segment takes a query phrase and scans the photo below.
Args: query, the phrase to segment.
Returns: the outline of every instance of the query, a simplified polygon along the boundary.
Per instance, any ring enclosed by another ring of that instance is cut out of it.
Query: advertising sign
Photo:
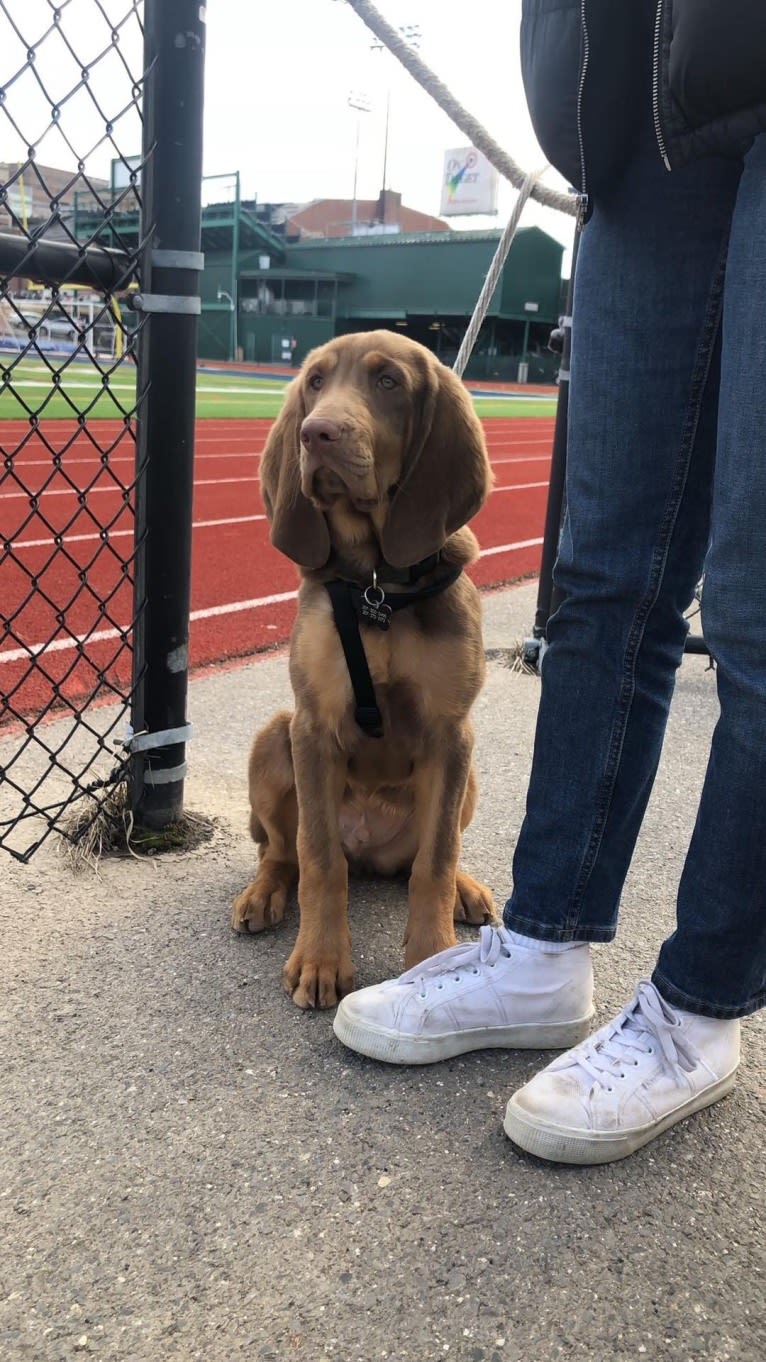
[[[497,209],[498,174],[483,155],[471,146],[450,150],[445,153],[442,183],[440,216],[450,216],[484,214],[495,214]]]

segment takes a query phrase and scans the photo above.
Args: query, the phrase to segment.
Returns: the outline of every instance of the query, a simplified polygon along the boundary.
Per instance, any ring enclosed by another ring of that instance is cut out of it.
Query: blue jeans
[[[703,631],[715,661],[720,708],[699,810],[678,893],[676,930],[662,946],[653,979],[667,1002],[722,1019],[745,1015],[766,1003],[766,134],[758,137],[743,160],[701,159],[668,174],[648,139],[620,181],[597,202],[582,239],[576,276],[568,443],[567,506],[554,578],[565,600],[550,621],[527,810],[514,859],[514,891],[504,913],[507,927],[548,940],[610,940],[615,932],[620,896],[656,771],[687,627],[683,616],[704,566]]]

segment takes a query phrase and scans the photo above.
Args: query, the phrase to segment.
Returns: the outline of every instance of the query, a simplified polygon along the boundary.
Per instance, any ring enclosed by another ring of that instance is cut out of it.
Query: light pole
[[[382,191],[385,192],[387,185],[387,171],[390,116],[391,90],[388,86],[386,96],[386,113],[384,143]],[[407,45],[417,50],[420,46],[422,34],[419,24],[405,24],[398,26],[398,31],[404,39]],[[384,51],[384,45],[379,39],[375,39],[370,45],[370,51]]]
[[[349,107],[357,111],[355,141],[353,190],[352,209],[351,231],[352,237],[355,233],[357,222],[357,186],[359,151],[360,129],[361,121],[360,114],[370,112],[371,105],[369,97],[363,92],[350,91],[347,102]]]
[[[229,355],[230,362],[236,358],[236,321],[232,315],[232,321],[230,330]],[[235,314],[235,303],[231,294],[219,287],[217,291],[217,302],[225,298],[229,304],[229,310],[231,314]]]

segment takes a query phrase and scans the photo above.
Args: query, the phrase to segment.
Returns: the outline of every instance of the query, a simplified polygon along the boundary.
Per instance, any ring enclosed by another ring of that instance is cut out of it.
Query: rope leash
[[[512,244],[525,204],[534,191],[534,187],[545,168],[527,174],[519,191],[511,217],[501,237],[454,364],[452,370],[461,378],[467,364]]]
[[[369,0],[346,0],[365,24],[399,61],[486,158],[519,192],[512,214],[499,242],[453,367],[457,376],[462,377],[512,244],[524,207],[530,197],[547,206],[571,216],[576,216],[577,206],[570,195],[551,190],[538,183],[547,166],[527,173],[499,146],[487,131],[454,97],[451,92]]]
[[[529,177],[522,169],[499,145],[484,127],[456,99],[451,92],[421,59],[396,29],[392,27],[369,0],[347,0],[348,4],[365,24],[385,45],[413,77],[433,98],[452,121],[469,139],[472,145],[483,153],[489,162],[518,190],[522,190]],[[534,199],[544,205],[572,217],[576,216],[577,206],[572,196],[534,183],[531,193]]]

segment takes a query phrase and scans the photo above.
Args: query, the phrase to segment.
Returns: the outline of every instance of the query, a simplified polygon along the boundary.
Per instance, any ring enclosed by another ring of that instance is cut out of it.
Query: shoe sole
[[[332,1024],[335,1035],[345,1046],[367,1057],[391,1064],[414,1065],[432,1064],[470,1052],[485,1049],[568,1049],[584,1040],[589,1032],[593,1009],[585,1017],[561,1023],[520,1025],[508,1027],[480,1028],[428,1037],[414,1037],[368,1023],[362,1023],[347,1017],[341,1005]]]
[[[680,1121],[725,1097],[735,1085],[736,1070],[694,1096],[660,1120],[649,1125],[622,1132],[579,1132],[534,1119],[511,1098],[508,1103],[503,1125],[505,1133],[514,1144],[526,1152],[551,1162],[581,1165],[595,1165],[619,1160],[629,1156]]]

